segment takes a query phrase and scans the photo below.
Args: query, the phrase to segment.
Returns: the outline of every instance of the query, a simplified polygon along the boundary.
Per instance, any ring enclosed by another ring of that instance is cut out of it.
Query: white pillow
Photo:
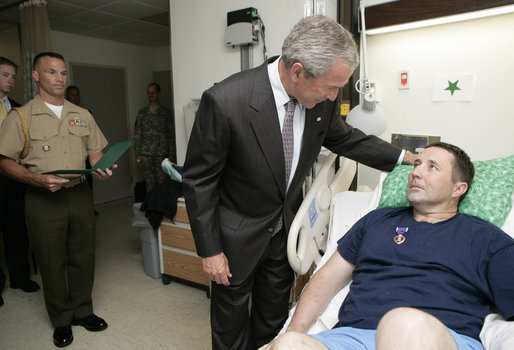
[[[510,350],[514,349],[514,322],[505,321],[501,315],[497,314],[489,314],[486,318],[480,336],[481,341],[485,349],[490,350]]]

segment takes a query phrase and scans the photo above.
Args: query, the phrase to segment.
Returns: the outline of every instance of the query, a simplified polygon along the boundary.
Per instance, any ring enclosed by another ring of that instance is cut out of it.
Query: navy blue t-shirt
[[[506,319],[514,317],[514,240],[493,224],[476,217],[459,213],[451,218],[434,224],[414,220],[411,207],[399,208],[387,208],[373,211],[357,222],[338,242],[338,251],[344,259],[356,266],[350,290],[339,311],[339,325],[375,330],[381,317],[388,311],[396,307],[414,307],[433,315],[448,327],[459,333],[479,340],[479,334],[485,317],[493,304]],[[398,231],[405,231],[403,243],[394,242]]]

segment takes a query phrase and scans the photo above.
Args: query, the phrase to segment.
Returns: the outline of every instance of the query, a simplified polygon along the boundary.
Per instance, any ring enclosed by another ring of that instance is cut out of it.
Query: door
[[[71,80],[73,85],[79,86],[81,97],[81,107],[89,109],[109,143],[104,152],[113,144],[122,141],[129,140],[129,117],[127,111],[126,69],[122,67],[90,65],[70,62]],[[95,205],[132,197],[131,156],[133,152],[132,148],[116,162],[118,166],[110,180],[102,181],[93,180],[93,192]]]

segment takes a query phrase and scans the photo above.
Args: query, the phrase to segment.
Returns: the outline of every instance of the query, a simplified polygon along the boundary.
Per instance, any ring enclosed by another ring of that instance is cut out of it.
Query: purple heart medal
[[[399,245],[403,243],[405,241],[405,237],[404,234],[408,231],[408,227],[397,227],[396,230],[397,235],[394,238],[394,242]]]

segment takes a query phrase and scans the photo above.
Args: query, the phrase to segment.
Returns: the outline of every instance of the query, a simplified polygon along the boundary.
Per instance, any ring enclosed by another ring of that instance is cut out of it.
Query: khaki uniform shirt
[[[28,126],[30,138],[29,150],[27,155],[21,162],[29,171],[41,174],[49,171],[67,169],[85,169],[85,160],[88,155],[100,152],[108,143],[92,116],[88,111],[65,100],[60,119],[47,107],[39,95],[22,107]],[[17,159],[23,149],[25,141],[20,119],[17,112],[12,111],[4,121],[0,131],[0,154],[13,159]]]

